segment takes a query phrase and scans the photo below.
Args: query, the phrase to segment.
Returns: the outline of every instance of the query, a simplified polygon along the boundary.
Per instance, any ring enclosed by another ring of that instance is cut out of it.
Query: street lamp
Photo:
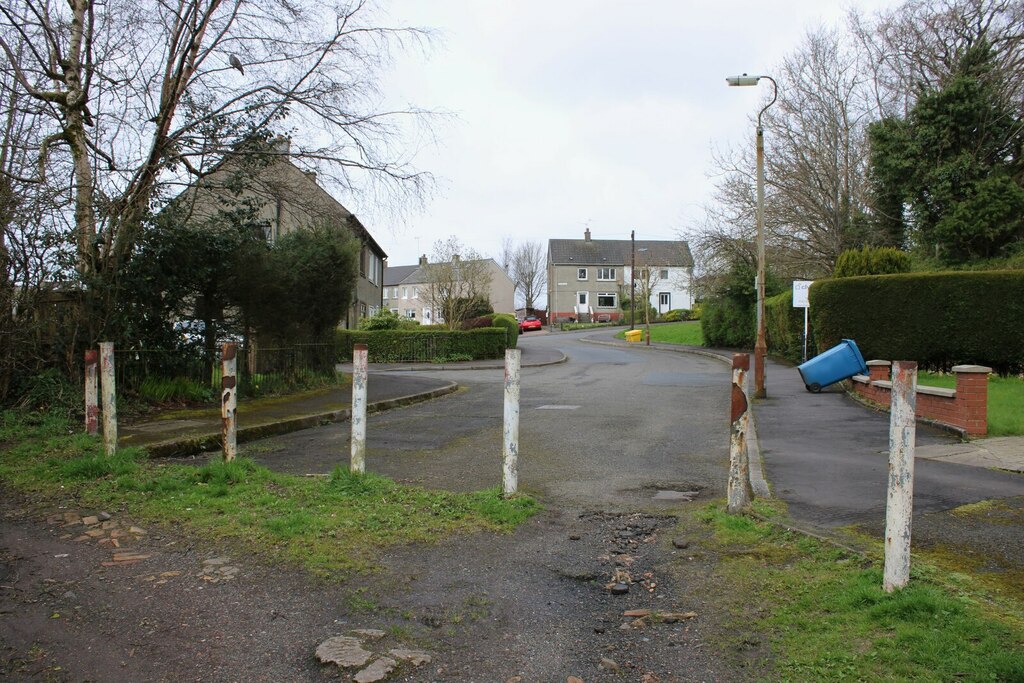
[[[635,315],[635,255],[636,251],[635,246],[635,230],[631,230],[631,284],[630,303],[631,301],[630,331],[634,331]]]
[[[768,75],[750,76],[745,73],[740,76],[730,77],[726,79],[729,86],[756,86],[762,78],[771,82],[773,86],[773,98],[759,112],[757,121],[756,138],[757,190],[757,204],[756,211],[757,231],[756,235],[757,245],[757,337],[755,347],[755,398],[762,398],[766,397],[765,382],[766,330],[764,306],[765,298],[765,258],[764,235],[764,158],[762,116],[765,112],[777,99],[777,82]]]

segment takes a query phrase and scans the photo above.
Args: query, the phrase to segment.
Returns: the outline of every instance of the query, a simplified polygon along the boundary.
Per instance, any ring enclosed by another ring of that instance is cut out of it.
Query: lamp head
[[[726,81],[729,86],[756,86],[762,76],[750,76],[745,73],[739,76],[727,77]]]

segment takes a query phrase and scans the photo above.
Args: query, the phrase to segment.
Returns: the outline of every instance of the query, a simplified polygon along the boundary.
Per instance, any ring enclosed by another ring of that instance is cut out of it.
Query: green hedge
[[[770,355],[784,358],[795,363],[802,362],[803,352],[804,308],[793,308],[792,301],[792,289],[765,299],[765,313],[767,341],[767,348]],[[808,355],[813,357],[814,353],[812,334],[808,347]]]
[[[872,247],[866,246],[859,249],[848,250],[843,252],[839,255],[833,275],[836,278],[871,275],[906,273],[911,271],[912,263],[910,255],[900,250],[890,247]]]
[[[756,306],[732,298],[724,297],[717,297],[705,301],[700,319],[704,345],[709,347],[732,348],[753,348],[756,335]]]
[[[986,365],[1003,374],[1024,371],[1024,271],[990,271],[986,272],[950,272],[856,277],[817,281],[810,289],[812,328],[820,349],[828,349],[844,338],[854,339],[866,359],[915,360],[926,368],[945,369],[960,363]]]
[[[507,347],[508,332],[504,327],[489,327],[463,331],[452,331],[444,329],[360,331],[346,330],[337,330],[337,357],[341,362],[351,361],[353,345],[357,343],[367,344],[369,359],[371,363],[426,362],[448,358],[458,355],[471,356],[474,360],[502,358]]]
[[[507,314],[494,314],[492,317],[492,325],[495,327],[503,327],[506,331],[507,340],[506,338],[507,348],[516,348],[519,334],[519,325],[518,321],[513,315]]]

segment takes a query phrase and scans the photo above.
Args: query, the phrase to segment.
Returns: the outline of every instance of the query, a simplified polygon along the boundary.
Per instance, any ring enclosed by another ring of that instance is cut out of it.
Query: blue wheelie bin
[[[858,374],[868,374],[868,370],[864,360],[855,342],[849,339],[843,339],[841,343],[798,366],[801,376],[808,391],[818,393],[822,388]]]

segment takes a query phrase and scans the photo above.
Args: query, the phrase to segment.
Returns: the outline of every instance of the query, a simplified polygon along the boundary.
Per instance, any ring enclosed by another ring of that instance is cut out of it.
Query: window
[[[577,294],[578,306],[588,306],[588,292],[578,292]]]
[[[415,319],[416,315],[415,314],[415,309],[406,309],[405,312],[405,317],[412,319]]]
[[[588,276],[587,269],[585,268],[579,268],[578,271],[577,279],[582,281],[583,280],[587,280]]]
[[[408,299],[408,288],[403,286],[402,291],[402,298],[404,299]]]
[[[667,280],[669,276],[669,271],[666,269],[662,269],[659,276],[661,280]]]
[[[599,292],[597,295],[597,306],[603,308],[614,308],[616,305],[616,293]]]
[[[390,312],[396,315],[400,314],[399,313],[399,309],[397,308],[392,308],[391,307]]]
[[[603,267],[597,269],[597,281],[614,281],[616,276],[616,269],[614,268]]]
[[[659,305],[662,307],[670,308],[671,304],[671,297],[670,293],[666,292],[660,292],[659,295]]]
[[[419,292],[418,287],[413,287],[413,298],[418,299],[419,297]]]
[[[398,299],[399,294],[398,293],[398,287],[393,287],[392,290],[392,298],[394,299]]]

